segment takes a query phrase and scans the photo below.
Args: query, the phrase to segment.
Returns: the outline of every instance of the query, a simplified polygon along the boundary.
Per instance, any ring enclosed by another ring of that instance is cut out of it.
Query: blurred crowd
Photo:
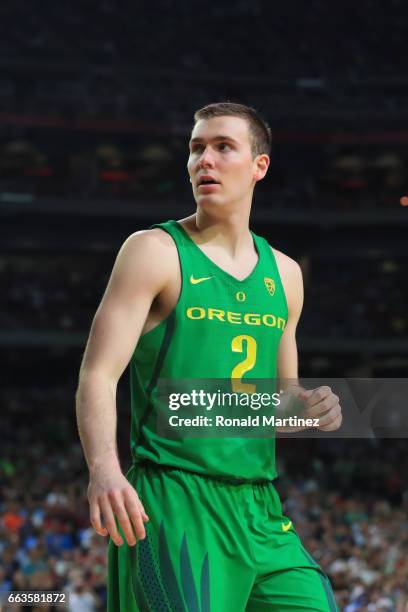
[[[347,259],[326,256],[326,258],[308,258],[307,277],[305,284],[305,308],[301,323],[302,334],[314,337],[321,335],[332,338],[380,338],[405,337],[408,331],[408,319],[406,306],[408,299],[407,289],[404,281],[406,266],[406,259],[389,256],[377,257],[355,257]]]
[[[96,535],[90,526],[87,496],[88,475],[76,431],[74,411],[74,387],[68,386],[48,388],[36,386],[3,387],[0,392],[3,416],[0,437],[0,596],[10,590],[52,590],[70,594],[70,612],[97,612],[106,608],[106,540]],[[305,440],[284,438],[278,441],[279,474],[277,487],[285,503],[285,513],[291,518],[306,547],[331,578],[340,609],[347,612],[404,611],[403,605],[408,601],[408,474],[402,469],[405,459],[405,440]],[[120,392],[118,402],[119,410],[118,443],[123,471],[129,466],[129,403]]]
[[[372,0],[363,0],[357,5],[347,0],[344,6],[337,4],[330,7],[321,0],[313,0],[308,11],[302,11],[293,3],[271,5],[265,0],[240,0],[232,7],[226,0],[207,6],[205,14],[205,30],[202,37],[195,36],[200,16],[196,11],[202,7],[197,0],[185,5],[171,0],[157,0],[153,4],[143,0],[137,6],[128,0],[122,0],[119,5],[111,0],[85,0],[79,7],[63,1],[57,10],[48,4],[40,13],[20,2],[3,5],[1,13],[1,50],[10,59],[50,60],[66,62],[89,61],[106,65],[122,65],[137,60],[152,69],[171,69],[190,68],[210,73],[220,71],[220,49],[228,55],[223,60],[234,75],[253,75],[256,67],[261,75],[265,70],[278,77],[294,76],[369,75],[399,75],[404,69],[403,56],[405,45],[405,34],[408,26],[406,8],[403,0],[390,0],[385,12],[382,5]],[[228,38],[226,30],[235,34],[230,47],[224,44]],[[160,23],[160,37],[151,37],[152,30]],[[84,31],[88,36],[79,37],[77,33]],[[269,41],[264,45],[259,45],[259,40]],[[388,38],[391,29],[395,36]],[[256,31],[257,39],[250,37]],[[320,53],[323,47],[328,53]],[[233,56],[235,61],[226,61]]]
[[[0,49],[10,68],[4,71],[0,86],[0,110],[14,112],[123,117],[131,116],[152,120],[165,114],[175,123],[190,123],[191,106],[202,106],[208,99],[235,96],[246,101],[250,95],[253,104],[293,112],[309,109],[319,112],[332,108],[348,108],[355,111],[371,108],[397,112],[406,105],[407,90],[396,86],[392,79],[406,76],[404,58],[408,24],[408,17],[404,0],[389,0],[385,11],[384,5],[374,0],[328,4],[321,0],[313,0],[304,11],[292,3],[271,3],[266,0],[238,0],[232,12],[230,3],[225,0],[204,7],[196,0],[184,4],[170,0],[142,1],[137,3],[87,0],[78,5],[61,2],[56,10],[50,4],[40,12],[20,1],[2,5],[0,24]],[[359,87],[361,78],[369,80],[369,92]],[[375,88],[375,81],[386,79]]]
[[[34,197],[69,196],[137,199],[139,195],[183,197],[190,192],[186,172],[187,138],[194,110],[213,101],[230,99],[256,106],[274,130],[311,130],[310,112],[317,115],[316,129],[342,130],[350,118],[356,117],[356,130],[382,129],[378,113],[388,113],[399,131],[408,96],[408,82],[403,58],[408,27],[408,11],[403,0],[390,0],[386,8],[373,0],[329,6],[322,0],[314,0],[306,10],[298,10],[290,3],[278,5],[263,0],[235,2],[232,15],[229,1],[223,0],[205,8],[205,34],[196,36],[197,16],[202,8],[195,0],[184,4],[168,0],[140,3],[85,0],[81,5],[63,2],[40,12],[19,2],[4,4],[0,9],[0,48],[3,57],[0,81],[0,113],[5,114],[0,133],[0,191],[26,193]],[[394,206],[408,189],[406,151],[385,147],[368,152],[360,147],[334,146],[334,137],[324,146],[300,150],[298,145],[286,149],[277,138],[267,187],[259,189],[261,204],[297,208],[313,207],[348,209]],[[345,115],[338,123],[324,121],[331,107]],[[91,127],[80,124],[79,118],[93,118],[98,122]],[[150,35],[160,23],[160,37]],[[369,109],[376,114],[367,120]],[[42,126],[41,118],[50,122]]]
[[[408,478],[399,468],[405,462],[405,440],[353,440],[309,441],[307,446],[304,441],[286,439],[284,448],[277,452],[282,461],[280,489],[285,502],[286,513],[290,516],[303,540],[305,546],[325,569],[331,578],[339,608],[345,612],[386,610],[405,612],[408,601]]]
[[[307,256],[302,259],[305,289],[305,307],[301,321],[301,336],[318,338],[323,336],[330,339],[353,338],[369,339],[405,337],[408,330],[406,270],[406,258],[389,256],[346,259],[332,256],[324,258]],[[93,316],[105,289],[114,261],[114,253],[52,254],[38,253],[34,256],[26,254],[16,254],[0,257],[0,281],[2,288],[0,303],[0,330],[74,331],[87,332]]]
[[[43,254],[32,257],[25,255],[0,257],[0,276],[3,289],[0,322],[0,329],[7,330],[35,329],[39,330],[85,331],[89,329],[92,318],[107,284],[114,256],[84,254],[51,256]]]
[[[188,130],[182,137],[173,134],[149,135],[136,133],[130,136],[116,135],[91,137],[86,134],[74,136],[57,130],[53,135],[45,132],[35,135],[23,129],[20,138],[12,138],[12,130],[4,129],[0,136],[0,192],[26,194],[33,198],[72,197],[128,200],[140,207],[140,201],[168,197],[174,200],[192,200],[191,188],[186,169],[188,154]],[[257,206],[270,209],[303,210],[307,209],[340,210],[397,209],[401,195],[408,193],[407,167],[408,159],[406,148],[396,145],[344,146],[331,143],[295,144],[277,140],[273,145],[270,169],[266,179],[256,187],[255,200]]]
[[[85,465],[75,429],[75,418],[73,408],[73,389],[62,388],[48,389],[33,388],[27,391],[16,392],[10,388],[1,391],[2,416],[0,463],[0,593],[10,591],[46,590],[70,594],[70,612],[88,612],[106,609],[106,542],[94,533],[90,525],[87,504],[87,488]]]

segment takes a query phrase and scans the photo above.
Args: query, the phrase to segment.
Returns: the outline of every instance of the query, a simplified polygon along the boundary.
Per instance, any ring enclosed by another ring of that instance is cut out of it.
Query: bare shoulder
[[[172,256],[177,256],[177,250],[174,241],[168,233],[158,228],[154,228],[149,230],[143,230],[135,232],[128,237],[121,246],[118,256],[127,259],[136,260],[143,263],[151,262],[149,263],[154,266],[156,262],[165,267],[168,257],[171,261]]]
[[[120,249],[117,256],[114,268],[116,277],[131,279],[135,280],[143,285],[159,285],[163,286],[171,277],[178,268],[178,258],[177,249],[173,240],[168,233],[158,228],[134,232],[125,240]]]
[[[131,255],[135,252],[146,251],[151,255],[157,254],[161,256],[164,252],[174,250],[176,249],[174,241],[168,233],[158,228],[155,228],[147,230],[142,230],[132,233],[124,242],[121,248],[121,251],[126,251],[127,254]]]
[[[302,270],[298,262],[282,252],[272,247],[271,248],[274,254],[284,290],[288,307],[290,320],[292,320],[296,323],[298,321],[303,305],[304,294]]]
[[[300,266],[298,262],[292,258],[275,248],[271,246],[270,248],[274,254],[276,261],[282,280],[282,282],[287,279],[290,279],[291,282],[301,281],[302,277],[302,271]]]

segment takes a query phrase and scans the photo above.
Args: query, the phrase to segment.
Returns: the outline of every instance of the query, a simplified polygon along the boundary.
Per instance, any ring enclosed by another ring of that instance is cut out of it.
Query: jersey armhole
[[[150,334],[156,331],[159,327],[167,324],[175,315],[175,313],[181,301],[184,285],[184,276],[183,272],[182,259],[180,254],[179,245],[174,237],[170,231],[160,224],[154,224],[148,229],[159,229],[167,233],[172,239],[175,245],[178,257],[179,266],[181,283],[179,295],[177,301],[172,309],[166,317],[156,325],[148,331],[140,336],[140,339],[147,337]]]
[[[269,243],[269,242],[265,240],[269,253],[269,255],[273,264],[279,284],[281,288],[282,295],[285,302],[286,307],[287,317],[289,316],[289,307],[285,289],[280,272],[274,251],[273,252],[273,248]]]

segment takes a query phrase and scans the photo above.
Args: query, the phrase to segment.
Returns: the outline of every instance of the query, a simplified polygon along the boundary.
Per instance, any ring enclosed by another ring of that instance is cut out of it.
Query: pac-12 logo
[[[275,292],[275,281],[272,279],[268,277],[265,277],[264,280],[265,286],[268,292],[271,296],[273,296]]]

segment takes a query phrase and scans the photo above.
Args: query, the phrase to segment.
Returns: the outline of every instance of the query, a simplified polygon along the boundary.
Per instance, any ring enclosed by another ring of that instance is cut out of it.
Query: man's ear
[[[270,157],[266,154],[262,154],[257,156],[257,157],[254,161],[255,165],[254,176],[254,180],[257,182],[263,179],[267,172],[270,162]]]

